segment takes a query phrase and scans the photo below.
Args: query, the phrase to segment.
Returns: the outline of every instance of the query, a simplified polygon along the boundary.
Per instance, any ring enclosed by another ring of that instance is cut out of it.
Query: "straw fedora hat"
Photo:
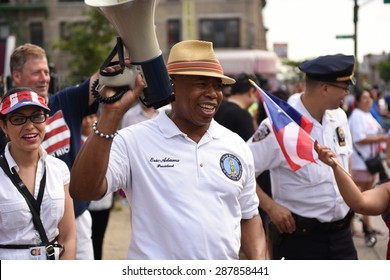
[[[195,40],[187,40],[175,44],[171,49],[167,65],[168,74],[183,75],[192,75],[207,76],[221,78],[224,84],[234,84],[235,80],[227,76],[225,76],[221,65],[214,52],[212,43],[211,42]]]

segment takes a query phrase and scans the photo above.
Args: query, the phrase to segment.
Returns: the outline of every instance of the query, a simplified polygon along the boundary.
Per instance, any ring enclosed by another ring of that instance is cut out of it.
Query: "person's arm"
[[[261,219],[259,215],[257,215],[250,219],[241,219],[241,248],[244,253],[248,259],[253,260],[262,260],[266,259],[267,252],[266,241],[265,235]]]
[[[108,166],[110,150],[113,140],[104,138],[92,132],[91,134],[83,145],[77,156],[72,168],[71,172],[70,189],[70,193],[73,198],[84,200],[93,200],[98,199],[104,195],[107,190],[107,182],[105,177]],[[97,129],[104,134],[114,134],[119,126],[121,119],[131,104],[135,102],[141,94],[144,87],[141,77],[138,75],[136,81],[136,87],[132,90],[127,91],[120,100],[111,104],[104,104],[97,125]],[[113,95],[116,91],[110,87],[105,87],[101,90],[101,94],[105,96]]]
[[[65,196],[64,215],[61,220],[59,224],[59,234],[57,240],[60,244],[64,245],[65,250],[63,254],[60,259],[63,260],[74,260],[76,256],[76,228],[74,212],[73,205],[73,201],[69,193],[69,186],[65,184],[64,188]]]
[[[327,147],[320,145],[316,142],[314,147],[319,157],[319,159],[332,168],[336,179],[337,185],[344,200],[353,211],[366,215],[379,215],[384,213],[388,210],[389,200],[389,184],[384,184],[380,186],[364,192],[361,192],[357,185],[353,181],[351,176],[345,172],[338,162],[337,155]]]
[[[388,136],[385,134],[379,134],[377,135],[372,135],[368,136],[362,140],[354,143],[358,144],[370,144],[375,143],[386,142],[388,140]]]
[[[280,233],[291,233],[295,231],[295,221],[289,209],[286,208],[275,202],[271,197],[267,195],[259,185],[257,185],[256,192],[260,202],[259,205],[268,215],[271,221],[277,228]]]

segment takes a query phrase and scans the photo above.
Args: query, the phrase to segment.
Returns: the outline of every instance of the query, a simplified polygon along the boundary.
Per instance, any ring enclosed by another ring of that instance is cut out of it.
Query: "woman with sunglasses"
[[[6,93],[1,102],[0,109],[1,128],[10,140],[0,158],[0,259],[75,259],[76,234],[74,214],[72,199],[69,194],[68,186],[70,178],[69,170],[64,162],[49,155],[41,146],[45,133],[47,114],[49,110],[43,98],[28,88],[15,88]],[[33,219],[33,212],[37,212],[43,227],[38,226],[39,222]],[[21,183],[17,183],[19,176]]]

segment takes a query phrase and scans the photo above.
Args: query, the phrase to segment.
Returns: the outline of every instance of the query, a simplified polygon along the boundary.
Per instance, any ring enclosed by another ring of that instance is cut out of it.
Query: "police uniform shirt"
[[[185,135],[163,111],[153,119],[122,129],[114,140],[110,155],[109,169],[106,175],[110,193],[123,187],[132,210],[132,234],[128,255],[129,259],[237,259],[240,246],[241,229],[240,225],[241,219],[249,219],[258,214],[258,202],[252,154],[245,142],[236,134],[225,128],[213,120],[209,128],[200,141],[196,143]]]
[[[364,144],[358,144],[356,143],[370,136],[378,135],[382,133],[382,127],[372,115],[370,112],[365,112],[356,107],[352,112],[349,118],[349,124],[353,141],[355,146],[354,150],[357,148],[363,157],[363,158],[367,159],[373,157],[377,154],[379,149],[378,143]],[[352,170],[368,170],[362,158],[355,151],[352,155]]]
[[[20,193],[2,169],[0,168],[0,232],[0,244],[7,245],[14,244],[18,245],[29,244],[39,244],[41,239],[39,234],[34,226],[31,212],[25,199]],[[40,154],[40,158],[38,162],[36,177],[34,198],[36,199],[38,195],[40,182],[44,171],[44,166],[46,166],[46,184],[41,206],[40,216],[48,238],[51,241],[55,239],[59,233],[58,225],[64,214],[65,200],[64,185],[69,184],[70,176],[69,170],[64,162],[49,155],[41,147]],[[0,249],[0,259],[15,259],[24,260],[33,259],[29,249]],[[5,156],[10,168],[14,167],[18,172],[19,168],[9,152],[9,144],[6,145],[5,152]]]
[[[253,137],[247,142],[254,155],[256,176],[268,169],[270,170],[273,199],[279,204],[287,208],[292,212],[301,216],[309,218],[316,218],[322,222],[336,221],[345,217],[349,209],[343,200],[338,190],[332,170],[329,166],[321,162],[318,158],[317,154],[313,149],[313,156],[317,163],[310,163],[304,166],[295,172],[291,169],[286,160],[271,128],[268,117],[260,125]],[[308,118],[313,122],[313,128],[310,136],[321,144],[330,148],[336,152],[342,165],[348,171],[348,158],[352,152],[352,148],[351,138],[346,115],[342,109],[331,110],[327,110],[322,119],[322,124],[317,121],[311,116],[302,103],[301,98],[295,98],[293,107]]]

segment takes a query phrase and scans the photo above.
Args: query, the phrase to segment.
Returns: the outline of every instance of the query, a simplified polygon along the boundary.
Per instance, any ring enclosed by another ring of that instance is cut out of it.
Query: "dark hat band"
[[[307,73],[306,72],[306,76],[311,80],[319,81],[324,82],[339,82],[354,83],[353,77],[354,75],[345,76],[341,77],[332,76],[320,75],[315,75]]]

